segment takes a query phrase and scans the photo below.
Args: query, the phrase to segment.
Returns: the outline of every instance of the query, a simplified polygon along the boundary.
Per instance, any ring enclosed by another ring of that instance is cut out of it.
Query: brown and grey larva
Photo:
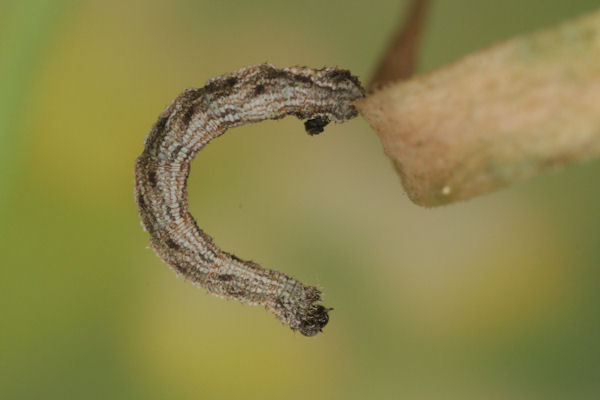
[[[199,229],[188,209],[186,183],[193,158],[208,142],[224,133],[228,128],[269,119],[279,119],[290,114],[306,121],[305,127],[309,134],[317,134],[331,121],[341,123],[358,115],[352,103],[365,95],[360,83],[349,71],[333,68],[313,69],[305,67],[276,68],[268,63],[243,68],[235,72],[209,80],[203,88],[187,88],[162,112],[146,138],[144,151],[135,163],[135,195],[143,225],[150,234],[152,247],[161,258],[178,273],[215,295],[265,307],[274,314],[285,324],[307,336],[314,336],[328,323],[328,308],[316,303],[321,302],[321,293],[315,286],[308,286],[278,271],[266,269],[251,261],[245,261],[220,249],[206,233]]]

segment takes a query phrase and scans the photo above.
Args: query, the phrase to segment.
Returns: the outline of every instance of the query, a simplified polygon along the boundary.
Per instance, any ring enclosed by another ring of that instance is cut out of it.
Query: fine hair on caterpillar
[[[229,128],[270,119],[278,119],[291,115],[305,121],[305,129],[310,134],[320,133],[329,122],[344,122],[358,115],[352,102],[364,96],[365,92],[357,78],[348,71],[336,68],[313,69],[299,66],[279,69],[268,63],[243,68],[235,72],[209,80],[203,88],[187,88],[162,112],[146,138],[144,151],[137,159],[135,167],[135,196],[143,226],[149,232],[151,244],[158,256],[179,274],[215,295],[256,305],[262,305],[285,324],[307,336],[317,335],[327,323],[329,309],[317,303],[321,301],[321,293],[315,286],[308,286],[278,271],[264,268],[251,261],[245,261],[219,248],[210,237],[199,228],[188,209],[186,184],[192,160],[209,141],[221,135]]]

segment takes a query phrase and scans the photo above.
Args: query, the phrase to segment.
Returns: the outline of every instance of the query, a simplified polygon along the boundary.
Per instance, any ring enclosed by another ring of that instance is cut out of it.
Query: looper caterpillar
[[[213,294],[251,304],[263,305],[285,324],[307,336],[314,336],[328,323],[328,308],[315,303],[321,301],[321,293],[315,286],[308,286],[278,271],[266,269],[251,261],[245,261],[220,249],[206,233],[199,229],[188,209],[186,184],[193,158],[211,140],[223,134],[228,128],[269,119],[280,119],[287,115],[293,115],[305,121],[305,128],[309,134],[318,134],[331,121],[341,123],[358,115],[352,103],[365,95],[358,79],[348,71],[335,68],[312,69],[305,67],[276,68],[268,63],[243,68],[235,72],[209,80],[203,88],[187,88],[162,112],[146,138],[144,151],[135,163],[135,195],[142,223],[151,236],[151,244],[157,255],[178,273]]]

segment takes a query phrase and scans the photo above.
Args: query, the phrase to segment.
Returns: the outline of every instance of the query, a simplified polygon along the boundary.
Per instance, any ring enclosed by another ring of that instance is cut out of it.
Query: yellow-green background
[[[295,118],[238,128],[212,143],[195,161],[189,185],[191,208],[203,228],[224,248],[323,288],[326,305],[335,307],[324,333],[309,339],[290,331],[265,310],[215,298],[179,279],[148,248],[148,235],[141,230],[133,197],[133,165],[146,133],[163,107],[185,87],[200,86],[210,77],[266,60],[277,65],[341,65],[367,80],[402,11],[402,1],[231,1],[159,0],[133,1],[3,0],[0,7],[0,399],[598,399],[600,389],[600,163],[590,162],[471,201],[430,211],[410,204],[375,134],[361,118],[328,129],[319,137],[309,137]],[[421,70],[429,70],[501,39],[556,23],[599,7],[597,0],[544,0],[462,1],[440,0],[434,4],[423,47]]]

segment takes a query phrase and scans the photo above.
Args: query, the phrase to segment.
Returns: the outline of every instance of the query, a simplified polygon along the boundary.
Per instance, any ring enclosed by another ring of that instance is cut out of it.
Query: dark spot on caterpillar
[[[190,106],[183,115],[182,118],[182,122],[186,130],[189,125],[191,120],[196,111],[194,106]]]
[[[240,262],[244,262],[245,261],[236,256],[232,254],[230,255],[232,259],[232,260]]]
[[[257,96],[264,93],[265,92],[265,88],[264,85],[260,84],[255,87],[253,92],[253,96]]]
[[[281,78],[285,78],[289,76],[286,72],[275,68],[269,67],[265,72],[264,78],[268,80],[276,80]]]
[[[168,115],[160,118],[156,123],[154,128],[156,132],[162,132],[164,129],[168,120]]]
[[[149,172],[148,173],[148,179],[151,186],[155,187],[157,183],[156,171],[151,171]]]
[[[277,297],[274,302],[276,303],[277,308],[282,309],[282,310],[285,309],[285,305],[283,300],[279,297]]]
[[[303,75],[297,74],[292,76],[295,77],[293,78],[297,81],[305,83],[313,83],[313,80],[309,77]]]
[[[327,78],[330,79],[334,81],[340,82],[345,80],[349,80],[354,84],[358,86],[360,86],[360,82],[357,77],[352,75],[350,71],[346,70],[335,70],[328,73]]]
[[[202,88],[189,88],[184,91],[180,96],[183,103],[191,103],[200,98],[204,95],[204,89]]]
[[[305,130],[311,135],[315,135],[320,133],[323,132],[325,126],[329,123],[329,119],[325,117],[316,117],[316,118],[308,120],[305,123]]]
[[[348,79],[352,76],[348,70],[335,70],[328,73],[327,76],[328,80],[329,79],[338,81]]]
[[[175,241],[170,238],[168,239],[167,239],[165,243],[166,243],[168,247],[175,250],[180,248],[180,247]]]
[[[180,264],[174,264],[173,266],[176,271],[183,275],[185,275],[186,269]]]
[[[141,209],[145,209],[146,208],[146,204],[144,199],[142,195],[139,195],[138,198],[138,204]]]
[[[238,78],[236,77],[230,77],[225,80],[226,84],[231,87],[235,85],[238,81]]]
[[[217,80],[206,85],[205,89],[210,92],[215,92],[214,94],[217,96],[223,96],[229,93],[230,89],[232,89],[238,81],[238,77],[232,76],[222,80]]]
[[[218,279],[224,282],[230,281],[234,279],[234,276],[230,274],[223,274],[218,276]]]
[[[235,286],[231,286],[225,288],[228,294],[232,296],[242,296],[246,295],[247,292],[243,289]]]
[[[213,92],[219,89],[221,83],[220,81],[217,81],[209,83],[203,88],[208,92]]]

